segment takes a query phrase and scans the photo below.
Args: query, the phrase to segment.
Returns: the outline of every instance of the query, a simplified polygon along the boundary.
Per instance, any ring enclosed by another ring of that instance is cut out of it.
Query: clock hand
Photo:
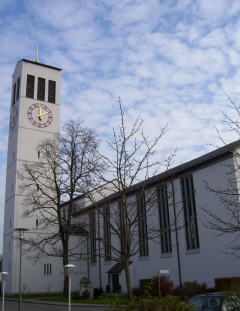
[[[41,115],[41,104],[39,102],[39,113],[38,117],[40,121],[42,120]]]
[[[43,115],[50,113],[48,112],[44,112],[46,113],[42,113],[36,116],[41,117]]]

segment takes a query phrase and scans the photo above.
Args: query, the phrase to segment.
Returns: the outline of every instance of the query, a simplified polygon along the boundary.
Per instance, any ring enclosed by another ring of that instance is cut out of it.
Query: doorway
[[[119,274],[112,274],[112,290],[114,294],[119,288]]]

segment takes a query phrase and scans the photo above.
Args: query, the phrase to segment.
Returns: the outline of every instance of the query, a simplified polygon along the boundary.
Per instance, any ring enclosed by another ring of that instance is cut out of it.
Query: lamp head
[[[24,236],[24,232],[27,231],[29,231],[29,229],[25,228],[15,228],[14,231],[18,231],[19,233],[19,239],[22,240],[23,240]]]
[[[8,272],[1,272],[1,278],[2,280],[6,280],[8,275]]]
[[[67,264],[69,265],[65,265],[64,268],[64,272],[65,276],[71,277],[73,273],[74,268],[75,270],[75,265],[71,264]]]

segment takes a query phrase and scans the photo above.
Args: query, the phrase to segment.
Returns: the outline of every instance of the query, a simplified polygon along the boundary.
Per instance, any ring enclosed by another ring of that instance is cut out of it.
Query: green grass
[[[113,303],[117,299],[119,302],[119,304],[124,304],[128,303],[128,298],[126,297],[119,297],[116,293],[116,296],[108,296],[102,295],[104,296],[99,296],[99,298],[89,299],[90,300],[84,299],[74,299],[74,294],[72,294],[71,302],[73,303],[86,304],[100,304],[107,305]],[[44,301],[55,302],[59,302],[68,303],[68,298],[62,297],[62,295],[60,294],[30,294],[28,295],[22,295],[22,298],[27,299],[38,299]],[[11,295],[13,296],[6,296],[9,298],[16,298],[16,299],[20,296],[16,295]]]
[[[117,299],[118,299],[120,304],[125,304],[128,302],[128,298],[127,297],[109,296],[105,296],[103,295],[98,298],[92,299],[76,299],[72,298],[71,301],[72,303],[87,304],[98,304],[107,305],[112,303]],[[55,302],[63,302],[67,303],[68,302],[68,298],[63,298],[65,297],[56,298],[56,297],[54,298],[43,298],[40,300]]]

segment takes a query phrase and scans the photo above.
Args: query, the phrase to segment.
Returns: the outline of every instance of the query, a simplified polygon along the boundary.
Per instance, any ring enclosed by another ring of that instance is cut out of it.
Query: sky
[[[226,125],[222,122],[223,116],[221,110],[234,116],[228,107],[228,96],[238,105],[240,90],[240,4],[238,0],[112,0],[0,0],[0,113],[1,117],[0,130],[0,254],[2,246],[6,161],[11,93],[12,75],[18,61],[22,59],[36,60],[36,49],[38,45],[40,62],[55,67],[62,68],[61,101],[61,123],[79,117],[85,120],[85,125],[95,128],[102,141],[111,139],[112,131],[119,123],[118,97],[120,96],[125,114],[126,127],[130,127],[139,115],[144,120],[143,127],[151,142],[166,124],[166,134],[162,137],[155,154],[161,159],[177,148],[174,166],[185,162],[213,150],[215,146],[221,146],[216,130],[218,127],[227,144],[239,138],[231,132],[226,131]]]

